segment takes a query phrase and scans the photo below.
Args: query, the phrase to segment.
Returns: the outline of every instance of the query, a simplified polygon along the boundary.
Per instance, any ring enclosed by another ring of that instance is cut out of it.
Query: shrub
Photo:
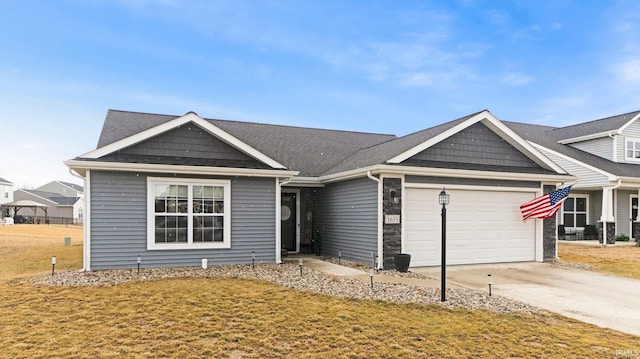
[[[615,240],[618,241],[628,242],[630,238],[625,234],[620,234],[615,236]]]

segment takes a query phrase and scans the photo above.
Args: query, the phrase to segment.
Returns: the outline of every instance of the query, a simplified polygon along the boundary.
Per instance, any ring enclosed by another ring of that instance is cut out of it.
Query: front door
[[[631,227],[631,233],[629,237],[634,238],[634,234],[636,233],[636,228],[637,224],[636,219],[638,215],[638,197],[636,196],[631,196],[631,211],[630,215]]]
[[[296,201],[296,193],[282,193],[281,202],[281,246],[288,251],[297,252],[296,243]]]

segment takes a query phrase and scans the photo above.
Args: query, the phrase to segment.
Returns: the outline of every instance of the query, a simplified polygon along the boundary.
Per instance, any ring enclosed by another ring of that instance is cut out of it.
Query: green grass
[[[205,278],[176,279],[99,287],[56,287],[30,284],[29,277],[49,272],[49,252],[60,250],[59,233],[52,233],[50,238],[25,238],[21,240],[40,243],[39,258],[20,250],[20,242],[3,240],[3,230],[0,226],[0,249],[15,248],[5,259],[11,261],[33,260],[44,267],[36,269],[34,265],[1,265],[4,280],[0,280],[0,357],[146,358],[150,357],[213,358],[394,358],[559,357],[615,357],[617,350],[640,351],[640,338],[586,324],[556,315],[505,314],[419,305],[404,305],[381,302],[352,300],[291,290],[271,283],[253,280]],[[81,262],[80,253],[68,257],[78,269]]]

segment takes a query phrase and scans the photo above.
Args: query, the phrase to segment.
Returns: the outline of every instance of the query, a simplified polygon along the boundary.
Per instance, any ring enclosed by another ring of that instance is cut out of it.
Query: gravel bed
[[[152,281],[174,278],[224,278],[255,279],[273,282],[292,289],[349,298],[386,301],[400,303],[435,304],[451,308],[486,309],[501,313],[519,312],[530,313],[540,313],[544,311],[526,304],[497,296],[489,297],[486,293],[474,290],[462,289],[447,289],[447,301],[440,303],[440,289],[398,284],[375,282],[375,274],[373,290],[369,282],[329,275],[304,267],[302,277],[298,264],[284,264],[261,264],[252,269],[251,265],[229,265],[211,266],[206,269],[197,267],[161,268],[141,269],[139,276],[136,269],[114,270],[106,270],[91,272],[60,272],[55,274],[33,278],[31,283],[45,285],[72,286],[109,286],[133,282]],[[412,273],[403,273],[404,276]]]
[[[593,269],[593,265],[589,264],[560,261],[559,260],[557,261],[549,262],[553,265],[564,267],[585,270],[591,270]]]

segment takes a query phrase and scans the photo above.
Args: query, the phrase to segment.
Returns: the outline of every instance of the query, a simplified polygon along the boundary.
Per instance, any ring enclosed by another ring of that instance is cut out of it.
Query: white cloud
[[[433,84],[433,78],[430,74],[422,72],[417,72],[419,73],[414,73],[404,76],[399,80],[399,85],[407,87],[427,87]]]
[[[632,59],[620,63],[616,65],[613,69],[614,73],[616,73],[618,77],[622,82],[629,83],[640,83],[640,59]]]
[[[536,80],[531,76],[525,74],[517,72],[512,72],[506,74],[501,80],[502,83],[511,86],[520,86],[534,82]]]

